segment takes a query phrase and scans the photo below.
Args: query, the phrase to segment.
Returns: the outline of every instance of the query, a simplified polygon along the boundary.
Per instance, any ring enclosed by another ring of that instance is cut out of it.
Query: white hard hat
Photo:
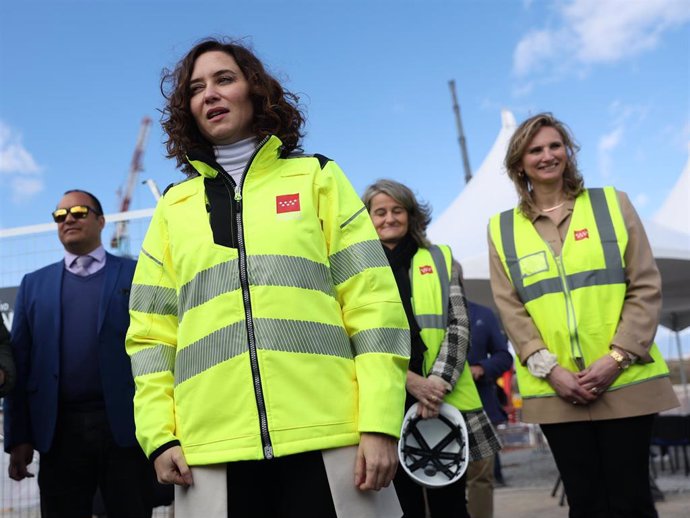
[[[450,404],[443,403],[438,417],[423,420],[418,414],[418,403],[414,403],[404,417],[398,449],[398,453],[401,465],[407,474],[416,482],[427,487],[441,487],[451,484],[463,476],[468,464],[469,450],[467,428],[463,417],[459,410]]]

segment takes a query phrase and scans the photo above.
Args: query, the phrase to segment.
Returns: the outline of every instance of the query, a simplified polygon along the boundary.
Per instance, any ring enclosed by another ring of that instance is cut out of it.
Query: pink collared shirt
[[[105,265],[106,257],[106,253],[102,245],[100,246],[87,254],[85,254],[93,258],[93,260],[87,269],[88,275],[92,275],[102,269]],[[65,252],[64,261],[66,270],[77,275],[77,269],[76,260],[79,256],[66,251]]]

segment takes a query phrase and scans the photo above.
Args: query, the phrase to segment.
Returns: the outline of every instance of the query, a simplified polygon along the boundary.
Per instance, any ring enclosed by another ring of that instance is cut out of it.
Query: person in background
[[[470,338],[469,321],[460,276],[460,266],[452,257],[449,247],[432,245],[426,237],[426,229],[431,220],[429,207],[418,202],[414,194],[407,186],[393,180],[381,179],[367,188],[363,198],[385,251],[399,289],[411,331],[412,351],[408,373],[406,409],[416,402],[420,404],[422,418],[437,417],[443,401],[458,407],[467,423],[471,461],[492,457],[500,448],[500,443],[486,414],[466,362]],[[432,518],[468,516],[465,498],[466,473],[459,480],[447,486],[425,490]],[[426,515],[423,488],[416,483],[399,467],[394,483],[406,518],[422,518]]]
[[[518,192],[519,207],[493,216],[489,224],[490,270],[492,291],[504,328],[519,358],[516,368],[523,404],[522,421],[540,424],[560,471],[572,517],[657,517],[649,485],[649,448],[654,414],[679,405],[669,379],[669,370],[654,341],[661,307],[660,277],[643,226],[626,194],[611,187],[586,189],[576,161],[577,146],[568,128],[549,113],[541,113],[525,120],[511,137],[505,159],[506,169]]]
[[[81,189],[66,192],[52,213],[65,254],[62,260],[23,277],[17,294],[11,337],[12,349],[17,367],[16,389],[4,400],[5,451],[10,453],[9,476],[16,481],[32,475],[28,470],[35,448],[40,454],[39,483],[42,517],[91,518],[94,493],[100,488],[109,518],[151,517],[153,482],[152,469],[135,438],[133,407],[134,387],[130,362],[124,347],[125,334],[129,323],[128,302],[135,261],[106,253],[100,240],[105,221],[101,204],[95,196]]]
[[[399,516],[399,505],[390,484],[397,465],[397,442],[403,417],[405,375],[409,357],[409,331],[395,283],[364,205],[337,164],[324,156],[298,154],[304,119],[294,96],[269,74],[254,53],[238,42],[208,38],[194,46],[162,80],[167,103],[162,113],[169,155],[189,178],[167,189],[159,202],[144,241],[133,284],[127,345],[136,382],[135,409],[138,438],[162,482],[176,484],[175,516],[282,516],[286,517]]]
[[[508,349],[506,338],[501,329],[498,319],[490,308],[468,300],[468,307],[471,335],[468,363],[485,411],[494,426],[503,423],[507,420],[507,416],[500,402],[497,391],[502,390],[495,382],[505,372],[512,368],[513,359]],[[494,456],[471,462],[468,467],[467,484],[468,511],[472,518],[493,518],[493,494],[494,482],[502,483],[499,452]]]
[[[4,322],[0,322],[0,397],[6,396],[14,387],[16,379],[16,369],[11,349],[10,334],[5,326]]]

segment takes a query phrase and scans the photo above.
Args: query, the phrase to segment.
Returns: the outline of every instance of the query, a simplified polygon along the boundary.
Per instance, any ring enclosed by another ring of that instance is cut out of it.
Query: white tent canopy
[[[677,332],[690,326],[690,145],[689,156],[684,169],[650,224],[645,225],[657,258],[662,257],[669,263],[664,280],[664,308],[662,314],[662,325]],[[663,275],[665,266],[661,260],[657,259]],[[671,249],[662,249],[662,245],[654,240],[663,241],[663,246]],[[669,269],[671,264],[675,264],[675,268]]]
[[[688,160],[683,171],[659,209],[653,217],[654,222],[679,232],[690,235],[690,144],[688,147]],[[686,247],[690,249],[690,243],[686,242]]]

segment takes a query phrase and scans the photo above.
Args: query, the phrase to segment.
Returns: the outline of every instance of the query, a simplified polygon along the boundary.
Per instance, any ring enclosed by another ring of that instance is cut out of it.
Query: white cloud
[[[525,75],[543,63],[551,61],[554,58],[559,46],[563,45],[565,42],[559,42],[561,35],[552,31],[546,30],[531,31],[519,42],[514,52],[513,66],[516,73],[521,76]]]
[[[28,150],[24,146],[20,135],[0,120],[0,176],[8,179],[12,193],[12,201],[19,203],[30,199],[44,188],[42,169]]]
[[[649,196],[645,193],[641,193],[636,196],[635,197],[633,201],[633,205],[638,208],[642,208],[648,205],[650,200]]]
[[[665,31],[690,22],[690,11],[687,0],[571,0],[561,4],[557,11],[557,27],[530,31],[517,45],[513,57],[513,69],[516,75],[521,76],[536,72],[543,68],[556,68],[558,73],[573,67],[575,71],[583,65],[615,62],[656,47]]]
[[[44,183],[41,177],[36,177],[18,176],[11,181],[12,193],[12,201],[15,203],[22,203],[28,201],[36,194],[42,191],[44,187]]]
[[[599,139],[598,146],[598,157],[600,174],[605,178],[611,178],[613,170],[613,161],[612,152],[618,147],[622,140],[624,131],[622,126],[618,126],[610,132],[604,135]]]

